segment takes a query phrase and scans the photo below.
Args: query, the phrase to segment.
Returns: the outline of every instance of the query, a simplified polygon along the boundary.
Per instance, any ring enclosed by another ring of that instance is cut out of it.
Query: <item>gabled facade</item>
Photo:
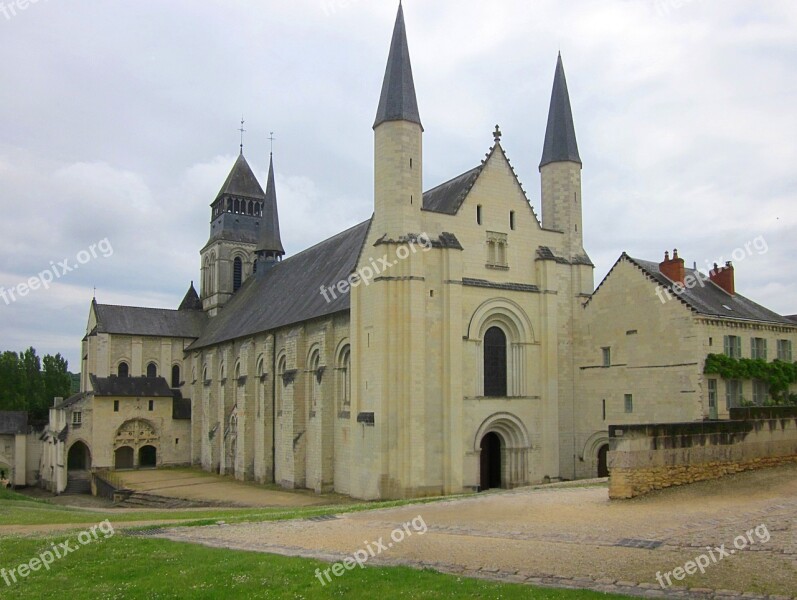
[[[680,422],[729,418],[729,409],[745,402],[763,403],[769,397],[765,385],[751,380],[726,380],[717,375],[704,373],[707,355],[730,353],[735,357],[794,362],[791,348],[797,344],[797,323],[769,310],[736,292],[732,265],[718,266],[708,275],[686,267],[676,251],[659,263],[633,258],[623,253],[584,308],[583,329],[576,354],[578,397],[576,442],[573,451],[576,456],[576,477],[587,477],[603,471],[608,437],[608,425]]]

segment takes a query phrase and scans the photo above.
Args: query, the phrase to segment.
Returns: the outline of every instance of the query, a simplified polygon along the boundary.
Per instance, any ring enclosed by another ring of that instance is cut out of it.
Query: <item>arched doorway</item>
[[[67,459],[67,467],[68,471],[84,471],[91,468],[91,455],[88,447],[81,441],[77,441],[69,448]]]
[[[134,465],[134,451],[132,447],[128,446],[124,446],[117,449],[114,454],[114,465],[116,469],[132,469]]]
[[[150,445],[140,447],[139,454],[139,467],[155,467],[157,460],[157,451],[155,447]]]
[[[609,477],[608,459],[607,455],[609,450],[609,444],[604,444],[599,448],[597,458],[598,456],[598,470],[597,477]]]
[[[481,442],[480,465],[480,490],[482,491],[494,488],[498,488],[502,487],[502,474],[501,470],[502,466],[501,456],[502,446],[501,438],[494,432],[489,432],[483,437]]]

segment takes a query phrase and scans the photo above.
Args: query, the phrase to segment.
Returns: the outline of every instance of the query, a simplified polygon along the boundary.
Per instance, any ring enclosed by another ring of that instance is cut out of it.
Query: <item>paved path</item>
[[[482,495],[430,504],[342,515],[331,521],[302,520],[175,529],[158,534],[165,538],[216,546],[338,561],[370,545],[376,555],[367,564],[403,564],[478,577],[556,587],[584,588],[649,597],[726,598],[787,598],[796,594],[797,582],[797,466],[788,466],[660,492],[630,501],[609,502],[605,486],[546,489],[529,489]],[[666,573],[722,544],[729,555],[683,581],[670,580],[682,586],[663,589],[656,579],[657,572]],[[749,531],[754,543],[747,542],[744,550],[734,550],[734,538]],[[392,531],[409,522],[403,541],[389,545]],[[379,552],[377,542],[380,538],[385,548]]]

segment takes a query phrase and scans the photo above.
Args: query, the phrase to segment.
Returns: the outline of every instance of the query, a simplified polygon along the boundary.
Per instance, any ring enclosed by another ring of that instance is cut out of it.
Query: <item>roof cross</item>
[[[245,122],[242,116],[241,122],[241,126],[238,131],[240,131],[241,136],[240,147],[240,153],[243,154],[243,135],[246,131],[243,126]]]

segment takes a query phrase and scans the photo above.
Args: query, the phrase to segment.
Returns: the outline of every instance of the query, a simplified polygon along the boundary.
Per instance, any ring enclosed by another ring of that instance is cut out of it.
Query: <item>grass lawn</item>
[[[0,525],[11,525],[94,524],[106,519],[116,522],[138,522],[164,520],[185,520],[185,525],[196,525],[211,524],[219,520],[231,523],[246,521],[253,522],[308,517],[393,507],[414,503],[434,502],[442,499],[388,501],[308,507],[262,508],[214,508],[185,510],[137,511],[110,510],[98,511],[72,508],[51,504],[0,488]]]
[[[302,599],[323,598],[400,598],[413,599],[472,598],[481,599],[590,600],[622,597],[586,591],[554,590],[460,578],[428,570],[420,571],[407,568],[355,568],[323,586],[315,576],[316,568],[326,569],[326,564],[313,560],[212,548],[163,540],[125,536],[117,532],[114,536],[87,544],[54,562],[49,571],[39,570],[8,586],[0,577],[0,598],[71,599],[118,599],[197,598],[201,599],[278,598]],[[0,543],[0,568],[10,569],[69,539],[77,546],[73,536],[67,535],[35,538],[5,538]]]

